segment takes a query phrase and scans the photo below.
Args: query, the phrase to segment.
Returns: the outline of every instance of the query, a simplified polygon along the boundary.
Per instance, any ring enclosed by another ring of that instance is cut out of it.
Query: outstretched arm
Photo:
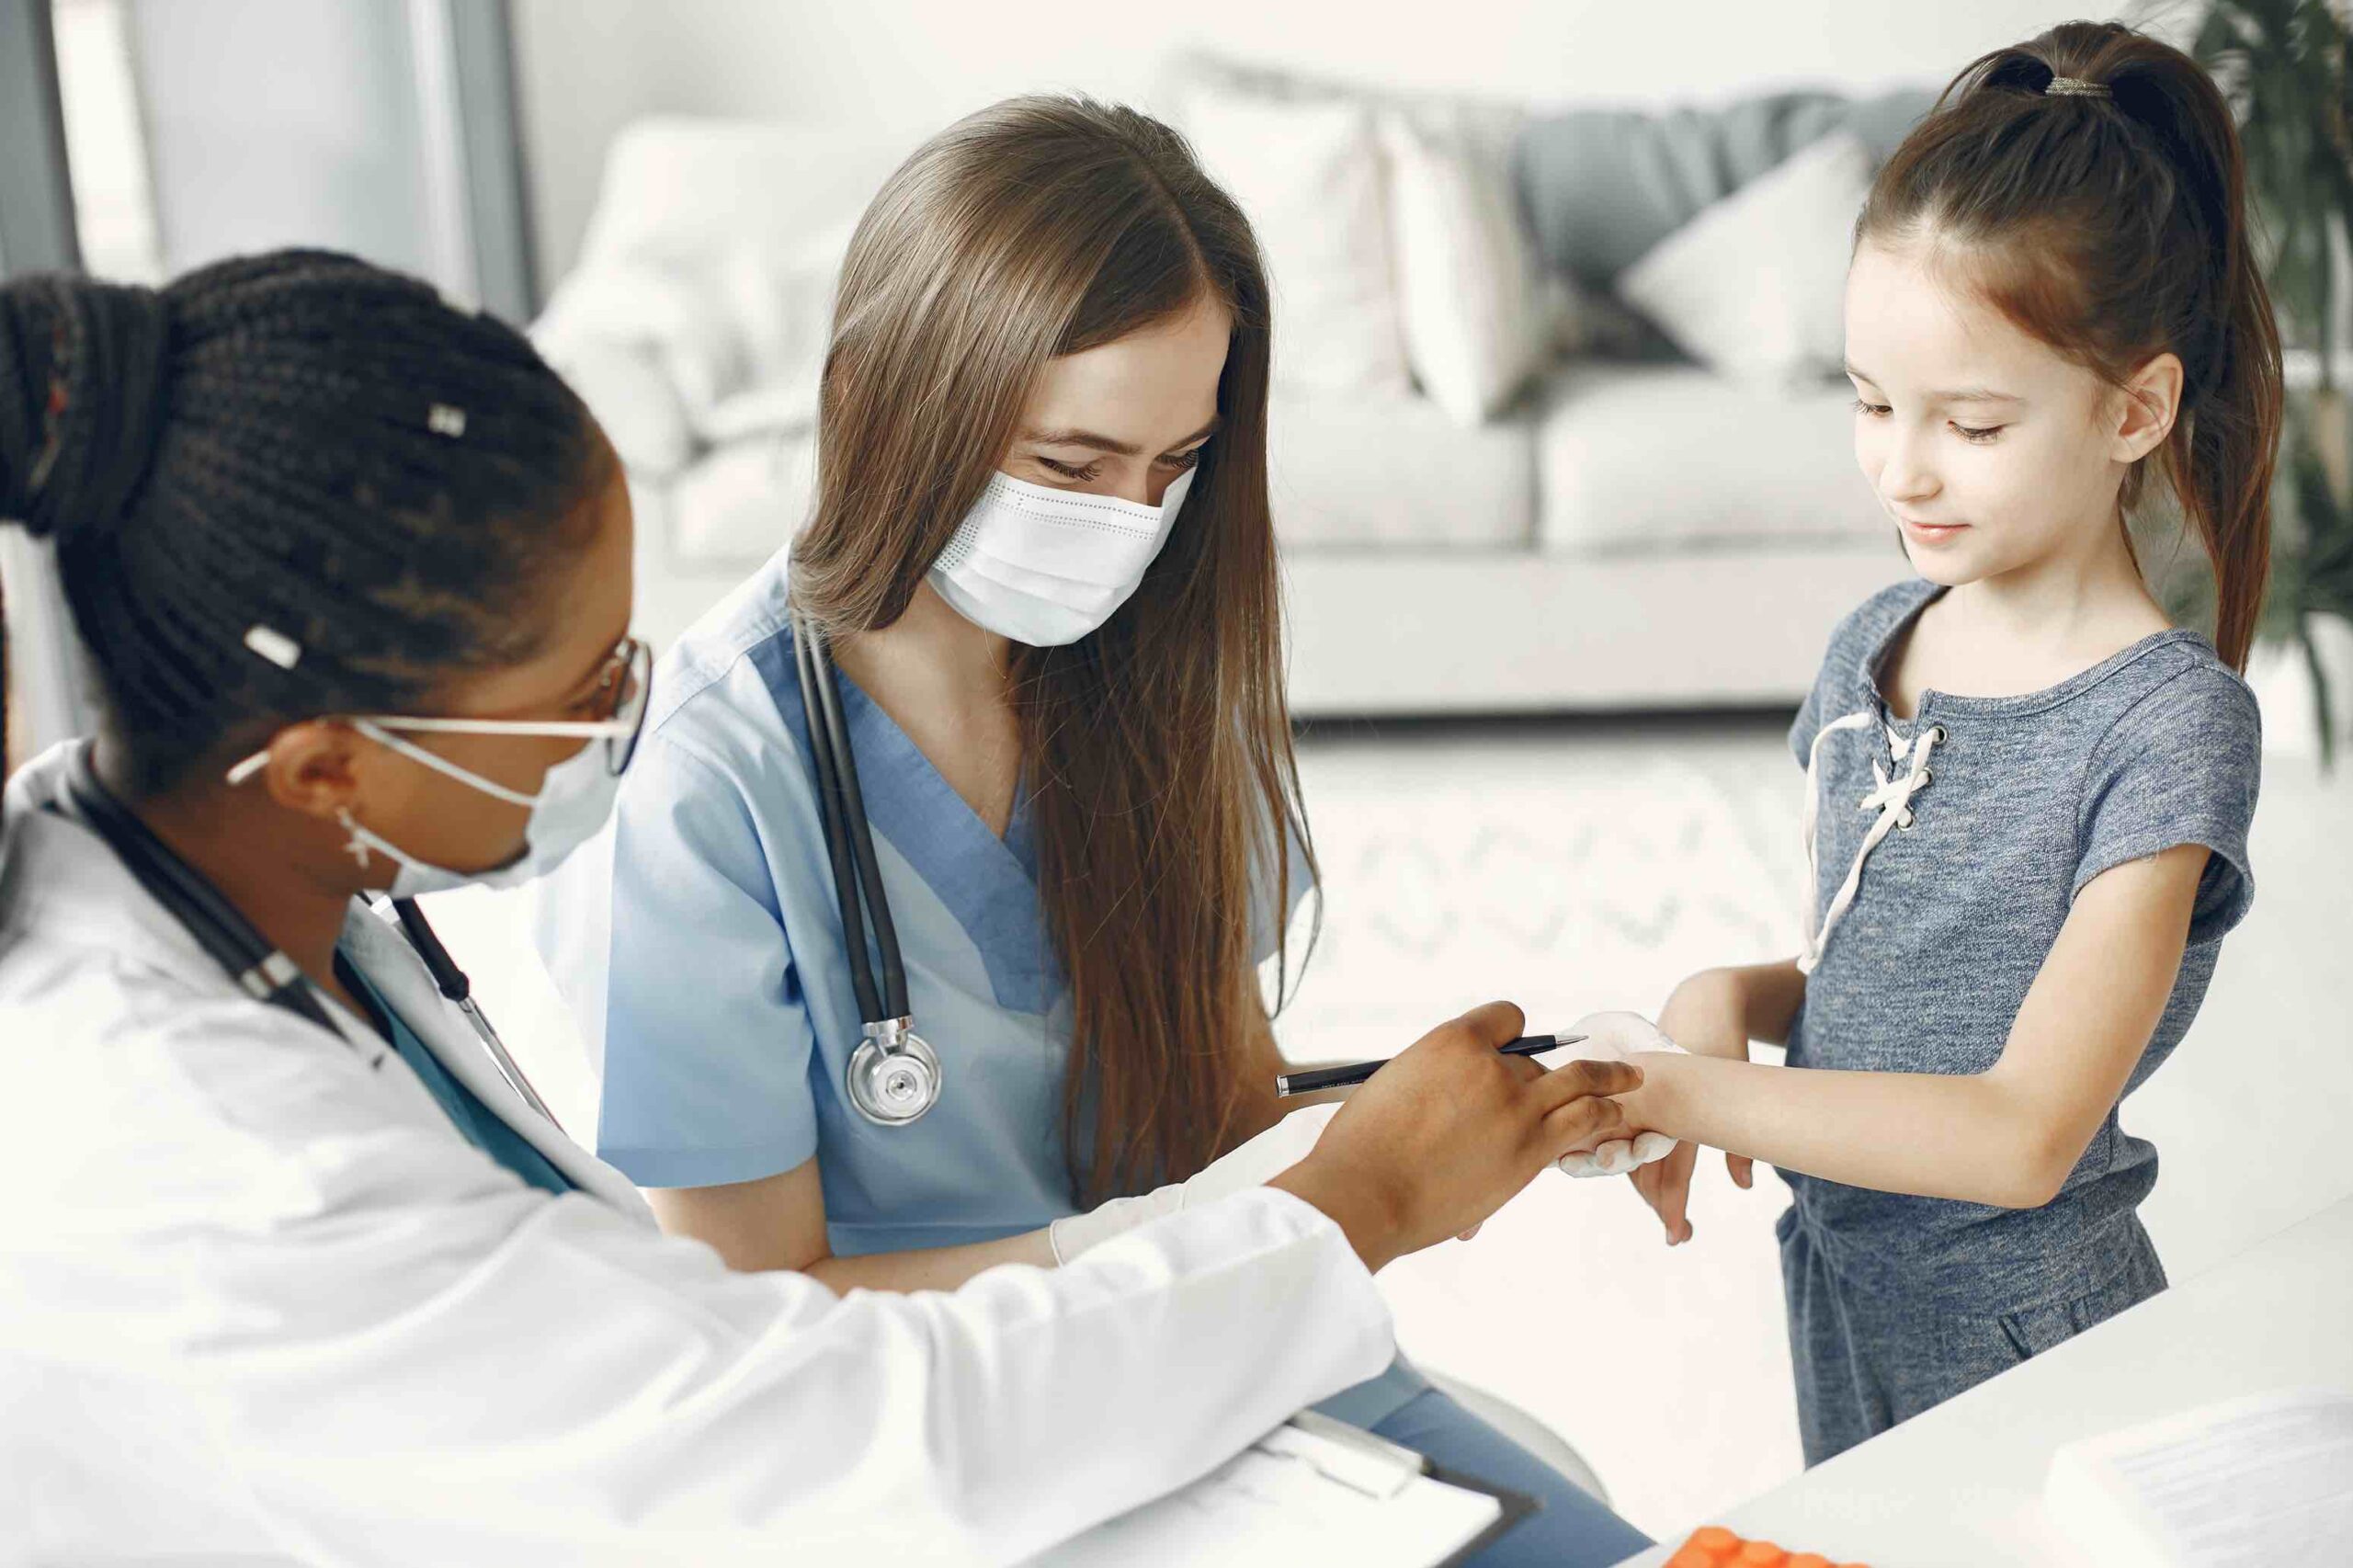
[[[2110,869],[2086,884],[2016,1017],[1998,1062],[1982,1074],[1960,1075],[1785,1069],[1711,1056],[1643,1055],[1644,1086],[1624,1101],[1629,1121],[1825,1179],[1877,1189],[2020,1208],[2040,1206],[2055,1195],[2120,1094],[2164,1011],[2185,952],[2193,905],[2209,850],[2187,844]]]

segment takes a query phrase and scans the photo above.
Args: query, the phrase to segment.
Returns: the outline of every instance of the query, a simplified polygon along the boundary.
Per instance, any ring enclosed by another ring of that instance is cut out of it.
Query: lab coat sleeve
[[[1334,1224],[1297,1199],[1267,1188],[1243,1193],[1138,1229],[1062,1270],[999,1267],[953,1293],[835,1295],[804,1275],[732,1273],[708,1247],[661,1233],[579,1194],[553,1197],[523,1187],[430,1118],[387,1123],[378,1099],[313,1092],[319,1074],[303,1068],[220,1105],[240,1135],[216,1142],[205,1186],[264,1184],[233,1207],[273,1216],[160,1239],[176,1278],[168,1346],[156,1375],[185,1387],[261,1510],[301,1560],[343,1562],[1012,1562],[1204,1473],[1300,1407],[1379,1372],[1394,1347],[1380,1294]],[[103,1313],[87,1326],[115,1346],[153,1341],[153,1327],[108,1333]],[[158,1300],[126,1278],[111,1311]]]
[[[762,1179],[801,1165],[818,1148],[815,1097],[808,1080],[814,1044],[796,964],[754,815],[735,779],[663,730],[647,735],[623,785],[612,831],[566,862],[540,896],[537,933],[549,970],[601,1066],[597,1153],[642,1187],[702,1187]]]

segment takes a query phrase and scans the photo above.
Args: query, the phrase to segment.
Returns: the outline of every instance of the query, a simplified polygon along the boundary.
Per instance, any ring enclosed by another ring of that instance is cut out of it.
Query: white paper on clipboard
[[[1310,1412],[1281,1426],[1199,1482],[1121,1516],[1032,1560],[1029,1568],[1127,1568],[1138,1562],[1245,1568],[1344,1561],[1366,1568],[1430,1568],[1453,1557],[1502,1518],[1505,1504],[1493,1494],[1431,1478],[1417,1455]]]

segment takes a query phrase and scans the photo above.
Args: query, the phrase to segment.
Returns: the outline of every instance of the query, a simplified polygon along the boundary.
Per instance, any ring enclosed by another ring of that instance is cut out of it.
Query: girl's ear
[[[2184,381],[2183,365],[2177,356],[2168,350],[2154,357],[2126,382],[2111,453],[2117,461],[2130,465],[2165,443],[2176,422]]]

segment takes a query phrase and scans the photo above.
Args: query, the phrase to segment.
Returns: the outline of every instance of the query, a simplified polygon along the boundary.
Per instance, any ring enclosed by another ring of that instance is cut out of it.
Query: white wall
[[[2067,18],[2111,8],[2061,0],[1977,0],[1967,6],[1902,0],[1782,0],[1777,4],[1634,5],[1623,0],[1448,0],[1441,6],[1382,0],[1198,0],[1155,6],[1076,6],[1050,0],[514,0],[523,132],[542,284],[562,277],[572,264],[611,135],[632,117],[655,110],[798,119],[920,135],[974,108],[1022,90],[1079,89],[1150,107],[1171,62],[1193,50],[1347,80],[1529,102],[1720,100],[1774,85],[1822,85],[1851,89],[1946,78],[1972,57]]]

